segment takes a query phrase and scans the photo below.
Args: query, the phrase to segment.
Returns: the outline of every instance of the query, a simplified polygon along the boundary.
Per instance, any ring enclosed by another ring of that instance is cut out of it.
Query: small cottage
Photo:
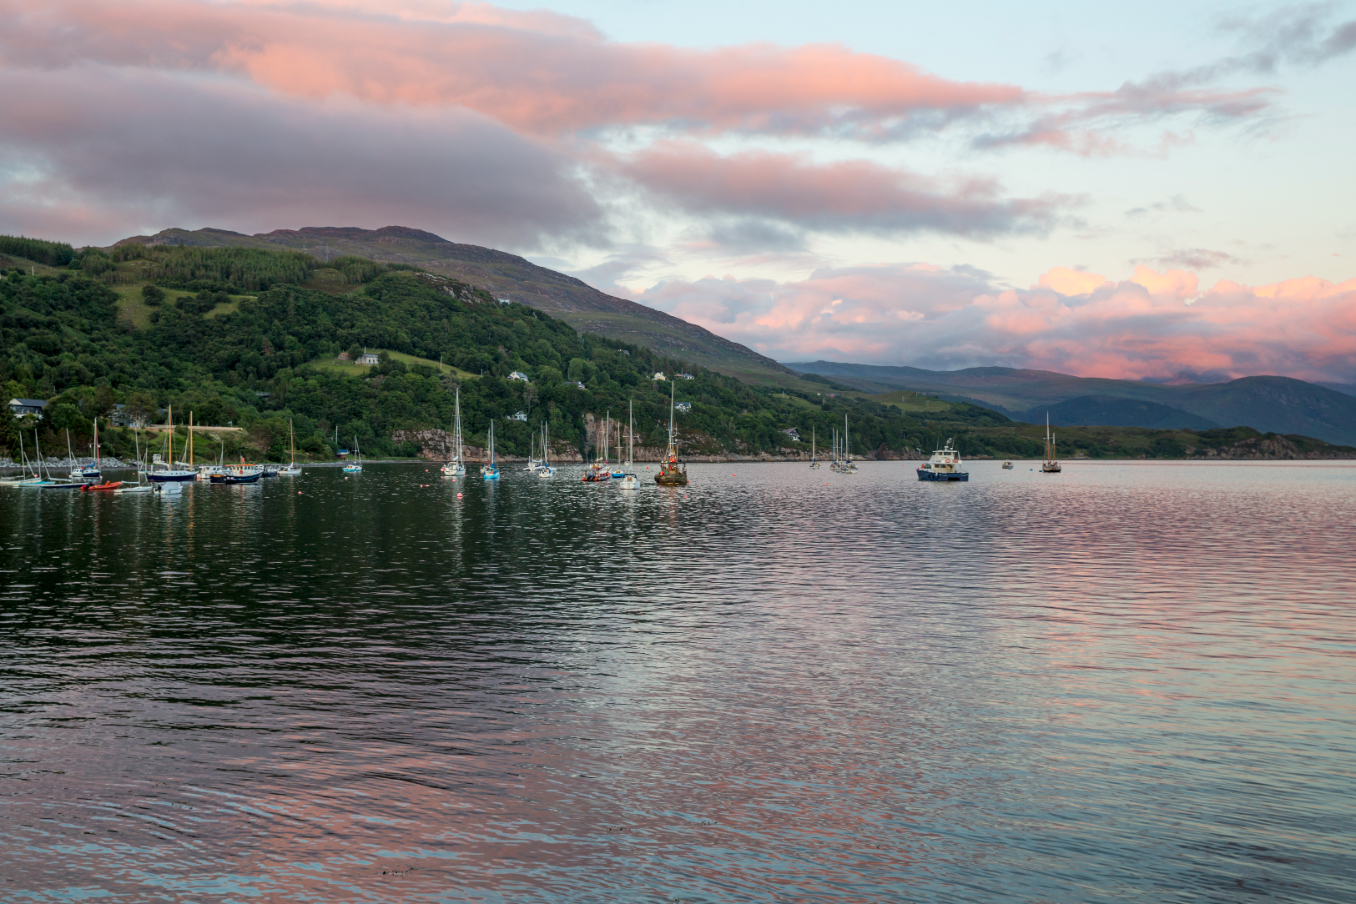
[[[655,381],[666,381],[667,379],[663,372],[655,372],[652,379]]]
[[[530,382],[526,374],[518,371],[514,371],[509,374],[508,379],[511,380],[526,382]]]
[[[13,398],[8,402],[15,419],[21,418],[27,415],[41,415],[48,401],[44,400]]]

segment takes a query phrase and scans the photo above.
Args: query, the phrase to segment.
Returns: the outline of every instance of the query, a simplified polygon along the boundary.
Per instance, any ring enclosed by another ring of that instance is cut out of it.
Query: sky
[[[501,248],[696,323],[782,361],[830,360],[940,368],[1000,365],[1134,379],[1221,379],[1262,373],[1356,384],[1356,104],[1356,2],[1306,4],[1140,3],[1104,9],[1076,3],[972,4],[559,0],[553,3],[454,3],[437,0],[0,0],[0,231],[102,246],[130,235],[209,226],[251,233],[319,225],[420,227],[456,241]]]

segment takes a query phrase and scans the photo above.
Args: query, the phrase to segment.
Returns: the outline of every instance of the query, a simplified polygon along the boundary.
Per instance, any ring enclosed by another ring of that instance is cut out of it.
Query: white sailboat
[[[280,468],[278,472],[279,476],[293,477],[302,475],[302,469],[295,463],[295,443],[293,421],[289,417],[289,440],[291,459],[290,465],[284,468]]]
[[[145,482],[147,472],[142,463],[139,442],[139,429],[134,429],[134,441],[136,445],[137,467],[138,483],[133,486],[123,486],[114,490],[114,494],[141,494],[153,492],[156,487]]]
[[[851,458],[849,444],[848,421],[846,413],[844,419],[843,448],[843,459],[840,469],[840,473],[855,473],[859,470]]]
[[[40,457],[31,461],[27,458],[23,443],[22,431],[18,431],[21,447],[21,473],[16,477],[8,477],[3,479],[3,485],[23,487],[36,487],[44,482],[41,472]],[[35,428],[35,451],[37,448],[37,432]],[[31,468],[32,474],[28,474]]]
[[[816,456],[816,445],[815,440],[816,438],[815,429],[812,425],[812,453],[810,465],[810,469],[819,469],[820,465]]]
[[[488,434],[488,444],[489,462],[482,467],[482,477],[486,480],[496,480],[500,478],[500,472],[496,463],[494,439],[494,422],[491,418]]]
[[[343,473],[361,473],[363,469],[362,467],[361,452],[357,437],[355,436],[355,448],[356,460],[345,465],[342,469]]]
[[[440,472],[444,477],[460,477],[465,476],[466,470],[463,458],[463,443],[459,401],[459,385],[456,389],[455,402],[455,413],[453,443],[453,457],[441,467]]]
[[[549,422],[543,422],[542,455],[541,467],[537,469],[537,477],[544,479],[549,479],[554,477],[556,473],[556,469],[549,464]]]
[[[633,399],[628,403],[628,456],[621,473],[619,484],[621,490],[639,490],[641,483],[638,475],[634,470],[634,442],[633,419]]]

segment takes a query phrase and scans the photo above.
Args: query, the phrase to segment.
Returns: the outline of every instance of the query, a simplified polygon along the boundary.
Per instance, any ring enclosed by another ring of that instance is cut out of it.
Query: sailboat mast
[[[633,416],[633,399],[631,399],[628,404],[628,465],[634,465],[634,439]]]
[[[669,434],[669,444],[671,451],[674,444],[675,423],[674,419],[675,401],[675,384],[671,382],[671,404]]]

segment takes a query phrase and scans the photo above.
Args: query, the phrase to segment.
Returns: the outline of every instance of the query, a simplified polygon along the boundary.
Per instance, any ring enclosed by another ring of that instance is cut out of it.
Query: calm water
[[[353,479],[327,469],[254,487],[193,486],[179,500],[0,489],[0,900],[25,901],[997,902],[1356,901],[1356,526],[1356,468],[1349,464],[1073,464],[1059,478],[978,462],[968,485],[919,484],[909,464],[867,462],[853,478],[793,465],[695,465],[689,491],[581,485],[573,468],[551,483],[514,472],[499,485],[442,482],[419,466],[373,466]]]

